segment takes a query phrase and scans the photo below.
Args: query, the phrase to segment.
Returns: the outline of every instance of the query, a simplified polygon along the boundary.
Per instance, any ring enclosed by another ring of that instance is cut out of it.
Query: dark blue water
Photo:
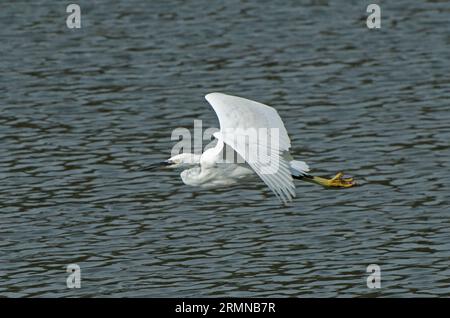
[[[16,297],[157,296],[198,296],[381,297],[450,296],[450,211],[449,207],[450,153],[450,5],[448,1],[383,1],[381,29],[369,30],[365,25],[367,1],[137,1],[77,1],[82,10],[82,29],[67,29],[65,1],[17,1],[0,6],[0,296]],[[342,170],[356,177],[362,186],[344,190],[327,190],[299,181],[295,201],[284,208],[259,180],[227,189],[199,190],[184,185],[175,171],[145,172],[134,169],[155,160],[167,159],[175,142],[170,139],[174,127],[193,128],[193,119],[202,119],[204,128],[218,127],[217,118],[203,96],[213,90],[257,100],[277,108],[293,141],[292,155],[309,163],[314,174],[328,176]],[[66,288],[66,265],[74,263],[81,267],[81,289]],[[381,289],[366,288],[366,267],[374,263],[381,267]]]

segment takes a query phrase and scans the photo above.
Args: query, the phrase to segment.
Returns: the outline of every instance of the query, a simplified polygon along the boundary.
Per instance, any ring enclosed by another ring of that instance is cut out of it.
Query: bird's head
[[[146,170],[153,170],[157,168],[184,168],[190,167],[194,165],[196,165],[200,163],[200,155],[188,153],[182,153],[171,157],[171,158],[155,164],[151,164],[150,166],[146,167]]]

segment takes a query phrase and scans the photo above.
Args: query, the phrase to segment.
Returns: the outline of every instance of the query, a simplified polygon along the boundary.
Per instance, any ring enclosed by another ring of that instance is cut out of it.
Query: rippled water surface
[[[450,153],[450,3],[446,1],[383,1],[381,30],[368,30],[365,24],[367,1],[205,1],[80,1],[83,28],[71,30],[66,27],[66,2],[56,1],[18,1],[0,4],[0,296],[18,297],[101,296],[151,297],[176,296],[287,296],[291,297],[422,296],[450,296],[450,211],[449,207]],[[202,96],[215,90],[268,103],[278,110],[292,139],[293,155],[308,162],[316,175],[331,175],[341,170],[357,177],[362,186],[345,190],[327,190],[299,181],[295,201],[283,207],[258,179],[229,189],[201,190],[183,185],[176,171],[145,172],[135,168],[170,156],[172,130],[177,127],[193,128],[193,119],[202,119],[204,128],[219,126],[216,116]],[[380,264],[382,273],[382,289],[372,290],[366,287],[366,265]],[[81,266],[82,288],[74,290],[66,288],[66,265],[75,263]]]

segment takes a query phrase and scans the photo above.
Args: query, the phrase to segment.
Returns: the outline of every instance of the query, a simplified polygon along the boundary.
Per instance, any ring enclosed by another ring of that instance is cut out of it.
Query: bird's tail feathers
[[[290,162],[290,166],[291,174],[294,176],[303,176],[308,174],[306,173],[310,170],[309,165],[302,161],[293,160],[291,161]]]

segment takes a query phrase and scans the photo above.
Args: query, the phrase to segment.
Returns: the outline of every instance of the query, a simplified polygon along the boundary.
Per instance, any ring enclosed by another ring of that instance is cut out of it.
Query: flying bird
[[[294,160],[289,151],[291,143],[285,127],[277,111],[273,108],[258,102],[235,96],[228,95],[221,93],[209,93],[205,97],[215,111],[220,123],[220,131],[213,135],[217,140],[216,146],[205,150],[202,154],[186,153],[178,154],[162,162],[148,166],[147,169],[154,169],[159,166],[163,166],[167,168],[185,168],[181,173],[181,179],[186,185],[204,187],[220,187],[233,185],[247,177],[256,174],[274,193],[285,204],[296,196],[294,179],[315,183],[327,188],[349,188],[356,184],[352,177],[346,176],[340,172],[330,179],[311,175],[309,166],[304,161]],[[228,157],[231,149],[232,155],[232,160]]]

